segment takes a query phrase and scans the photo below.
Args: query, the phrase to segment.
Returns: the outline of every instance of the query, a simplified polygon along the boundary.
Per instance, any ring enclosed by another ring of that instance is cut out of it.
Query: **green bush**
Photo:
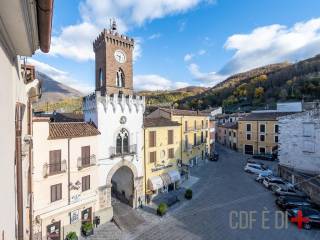
[[[88,232],[92,231],[93,227],[93,224],[89,222],[84,223],[82,225],[82,229],[84,232]]]
[[[77,240],[78,238],[76,232],[69,232],[66,236],[66,240]]]
[[[191,189],[187,189],[185,193],[185,198],[189,200],[193,198],[192,197],[193,193]]]
[[[157,215],[161,216],[165,215],[166,211],[167,213],[168,206],[164,203],[160,203],[157,209]]]

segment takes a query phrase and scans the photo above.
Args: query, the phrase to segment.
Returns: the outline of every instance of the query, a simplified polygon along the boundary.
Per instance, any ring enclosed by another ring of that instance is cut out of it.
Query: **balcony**
[[[43,166],[43,177],[45,178],[49,176],[60,174],[66,172],[67,164],[66,165],[66,160],[64,160],[59,163],[51,164],[45,163]]]
[[[79,170],[92,166],[96,164],[96,157],[93,153],[89,158],[79,157],[77,160],[77,166]]]
[[[133,155],[137,153],[137,145],[135,144],[128,146],[123,146],[122,148],[114,147],[110,147],[110,158],[121,157],[127,156],[129,155]]]

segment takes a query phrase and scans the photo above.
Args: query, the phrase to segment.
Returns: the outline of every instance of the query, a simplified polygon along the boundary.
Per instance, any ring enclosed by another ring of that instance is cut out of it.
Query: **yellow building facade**
[[[181,141],[180,145],[181,157],[181,165],[183,166],[192,167],[199,164],[200,162],[205,160],[210,152],[210,133],[209,118],[208,114],[196,111],[173,109],[159,108],[147,116],[151,118],[163,117],[171,120],[180,124],[180,135]],[[185,173],[185,171],[182,172]]]
[[[144,187],[147,198],[147,200],[159,193],[173,190],[177,188],[180,182],[180,171],[179,164],[181,157],[181,138],[180,131],[181,125],[178,123],[162,117],[157,118],[144,118],[144,156],[145,182]]]
[[[238,120],[238,150],[245,154],[272,154],[277,150],[278,146],[278,138],[279,130],[277,117],[286,115],[290,113],[274,112],[267,112],[263,113],[252,113]]]

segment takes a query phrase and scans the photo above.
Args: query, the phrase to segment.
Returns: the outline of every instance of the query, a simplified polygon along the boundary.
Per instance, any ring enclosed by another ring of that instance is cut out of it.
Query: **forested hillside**
[[[320,99],[320,54],[314,57],[294,64],[285,63],[269,65],[246,72],[234,75],[207,91],[193,96],[182,99],[177,102],[179,107],[188,109],[197,108],[204,109],[210,106],[224,106],[227,111],[248,110],[257,109],[267,105],[271,107],[278,101],[299,100],[303,99],[307,101],[311,101],[315,99]]]

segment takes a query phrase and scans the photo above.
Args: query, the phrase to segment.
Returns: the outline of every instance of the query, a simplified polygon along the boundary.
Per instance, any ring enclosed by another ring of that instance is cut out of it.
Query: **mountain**
[[[286,101],[301,100],[312,101],[316,99],[320,99],[320,55],[293,64],[285,63],[274,64],[265,66],[231,76],[217,85],[201,93],[178,100],[176,103],[180,108],[189,109],[205,109],[209,106],[213,107],[222,106],[228,111],[232,112],[237,111],[248,111],[261,108],[267,106],[271,108],[275,105],[277,101]]]
[[[38,102],[34,106],[35,111],[53,111],[55,110],[65,112],[81,112],[82,98],[84,94],[77,90],[59,82],[54,80],[47,75],[41,72],[36,72],[36,77],[41,83],[42,91],[42,95]]]
[[[36,72],[36,76],[39,81],[41,82],[42,86],[42,95],[39,103],[49,102],[51,103],[60,101],[66,99],[74,98],[78,98],[84,96],[84,94],[77,90],[59,82],[52,79],[52,78],[45,74],[40,72]]]
[[[184,98],[194,96],[194,95],[202,93],[207,90],[207,88],[196,86],[189,86],[187,87],[173,90],[153,91],[141,91],[136,93],[138,94],[146,97],[146,102],[148,106],[170,106],[174,103]]]

